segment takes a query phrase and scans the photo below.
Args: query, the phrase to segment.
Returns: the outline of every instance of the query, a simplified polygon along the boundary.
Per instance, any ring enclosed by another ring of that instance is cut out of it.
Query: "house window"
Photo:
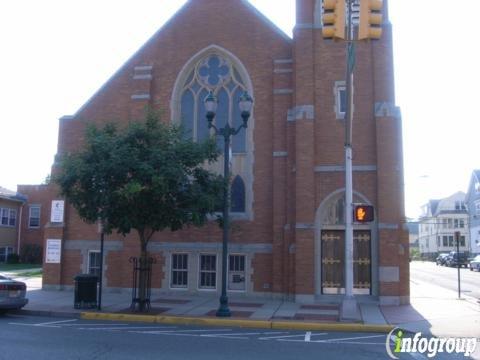
[[[476,202],[475,203],[475,207],[476,215],[480,215],[480,201]]]
[[[171,261],[171,288],[187,288],[188,284],[188,254],[172,254]]]
[[[448,236],[448,241],[449,247],[453,247],[454,245],[454,237],[452,236]]]
[[[335,84],[334,94],[335,98],[335,107],[336,119],[344,119],[347,109],[347,94],[345,81],[336,81]]]
[[[460,244],[459,246],[465,247],[466,243],[465,240],[465,236],[460,236]]]
[[[200,257],[200,282],[199,287],[202,289],[216,289],[216,255],[211,255],[201,254]]]
[[[38,228],[40,225],[40,206],[36,205],[32,205],[29,209],[29,227],[32,228]]]
[[[229,290],[245,290],[245,278],[246,280],[245,271],[245,255],[229,255],[229,264],[228,287]]]
[[[17,210],[15,209],[10,209],[9,226],[15,226],[16,224]]]
[[[1,210],[1,225],[6,226],[8,226],[9,222],[9,209],[3,208]]]
[[[455,210],[466,210],[466,207],[464,201],[455,201]]]
[[[448,247],[448,236],[443,236],[443,245],[444,247]]]
[[[88,260],[88,274],[93,275],[100,277],[101,256],[100,251],[89,251]]]
[[[8,255],[13,253],[13,248],[11,247],[0,247],[0,262],[6,262],[8,258]]]

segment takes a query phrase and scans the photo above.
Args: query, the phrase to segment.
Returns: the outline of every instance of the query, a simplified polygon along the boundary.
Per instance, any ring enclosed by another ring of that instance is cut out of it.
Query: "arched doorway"
[[[332,295],[343,295],[345,291],[344,279],[345,263],[345,189],[340,189],[327,196],[317,209],[315,227],[315,291],[317,296]],[[376,242],[377,236],[376,223],[369,224],[354,224],[354,252],[353,256],[354,290],[354,295],[376,295],[377,289],[376,283],[377,275],[377,247]],[[354,202],[372,204],[367,198],[358,193],[354,193]]]

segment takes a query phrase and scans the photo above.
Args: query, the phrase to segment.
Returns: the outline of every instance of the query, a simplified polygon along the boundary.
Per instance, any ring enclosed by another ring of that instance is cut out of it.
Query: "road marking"
[[[227,339],[244,340],[248,340],[249,338],[248,336],[246,337],[235,336],[223,335],[212,336],[208,335],[198,335],[196,336],[205,337],[209,337],[220,338]]]
[[[7,324],[9,324],[9,325],[26,326],[35,327],[39,327],[39,325],[35,324],[18,323],[12,322]],[[61,328],[61,326],[51,326],[45,325],[41,327],[56,328]]]
[[[348,340],[352,340],[365,339],[372,338],[385,337],[385,335],[373,335],[371,336],[365,336],[346,338],[338,338],[334,339],[316,340],[311,342],[338,342]]]
[[[290,335],[274,336],[264,337],[260,337],[259,340],[270,340],[287,338],[298,337],[304,337],[304,339],[297,341],[305,341],[305,335],[301,334],[297,334],[295,335]],[[327,335],[327,333],[316,333],[310,335],[318,336],[323,335]]]
[[[158,327],[147,327],[149,326],[141,327],[121,327],[109,326],[111,327],[96,328],[92,328],[88,327],[78,328],[80,330],[91,330],[95,331],[102,330],[117,330],[121,331],[124,330],[143,329],[152,329],[150,330],[159,329],[168,329],[172,328],[168,326]]]
[[[71,320],[56,321],[52,322],[38,323],[34,324],[16,323],[8,323],[11,325],[18,325],[25,326],[40,327],[56,328],[60,328],[63,326],[54,324],[62,324],[66,322],[78,321],[76,320],[78,319],[69,319]]]
[[[60,324],[70,322],[74,322],[79,321],[76,319],[68,319],[70,320],[55,321],[51,322],[47,322],[43,323],[35,324],[35,326],[42,326],[49,325]]]
[[[304,341],[306,342],[310,342],[312,333],[310,332],[306,332],[305,335]]]
[[[111,323],[94,323],[90,324],[82,323],[79,323],[75,324],[68,324],[62,325],[66,327],[69,326],[104,326],[108,326],[113,324]],[[129,324],[115,324],[115,326],[127,326],[131,324]]]
[[[206,337],[214,337],[219,336],[223,337],[236,336],[245,336],[258,335],[263,334],[260,332],[257,332],[253,333],[237,333],[219,334],[203,334],[199,336]]]
[[[228,331],[232,331],[232,329],[192,329],[190,330],[175,330],[155,331],[133,331],[131,332],[146,333],[158,334],[169,333],[175,334],[179,333],[198,332],[209,332]]]
[[[316,340],[308,342],[311,344],[341,344],[345,344],[350,345],[348,344],[361,345],[378,345],[385,346],[385,342],[380,343],[368,342],[354,341],[336,342],[338,341],[332,342],[321,340],[314,341]],[[299,340],[287,339],[279,339],[276,341],[291,342],[304,342],[304,340],[303,339]]]

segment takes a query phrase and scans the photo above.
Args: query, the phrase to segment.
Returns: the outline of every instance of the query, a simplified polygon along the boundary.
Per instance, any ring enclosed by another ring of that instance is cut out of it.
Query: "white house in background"
[[[419,220],[419,249],[423,258],[434,258],[439,253],[445,253],[456,250],[456,244],[454,235],[456,231],[460,231],[460,252],[470,252],[469,216],[466,204],[466,194],[462,192],[458,192],[448,197],[440,200],[430,200],[422,209],[422,215]]]
[[[407,221],[407,226],[409,234],[409,241],[410,249],[414,248],[417,249],[419,248],[419,225],[418,221]]]
[[[470,246],[470,252],[473,254],[480,254],[480,170],[473,170],[468,190],[466,197],[466,201],[469,211],[469,218]]]

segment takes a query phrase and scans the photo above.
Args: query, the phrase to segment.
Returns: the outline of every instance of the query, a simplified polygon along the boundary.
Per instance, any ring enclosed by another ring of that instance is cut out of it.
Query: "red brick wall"
[[[253,288],[255,292],[272,292],[272,258],[271,254],[256,254],[252,260],[252,267],[254,270],[251,280],[253,283]]]
[[[51,200],[59,199],[57,187],[46,185],[18,185],[17,191],[23,195],[27,196],[27,202],[23,208],[21,226],[21,245],[26,244],[34,244],[43,246],[44,234],[44,227],[50,222],[51,204]],[[29,205],[33,204],[41,206],[40,221],[40,228],[29,228]]]
[[[308,226],[313,225],[317,208],[328,195],[345,186],[343,172],[315,172],[315,166],[342,166],[344,162],[344,123],[334,117],[334,84],[345,78],[345,43],[322,40],[320,29],[307,28],[313,21],[314,0],[297,0],[297,21],[300,25],[294,30],[294,41],[288,41],[271,26],[255,15],[241,1],[209,0],[192,0],[138,51],[117,73],[72,119],[61,119],[58,148],[60,154],[82,148],[86,123],[103,124],[110,121],[122,124],[137,118],[145,105],[151,105],[163,112],[163,121],[170,121],[170,104],[176,79],[183,66],[198,52],[214,44],[230,51],[244,64],[252,80],[255,100],[254,117],[254,144],[253,221],[235,221],[230,241],[235,244],[272,244],[272,254],[256,254],[252,260],[254,289],[263,292],[314,294],[314,231]],[[394,103],[393,84],[393,70],[390,34],[387,30],[383,41],[358,44],[355,80],[355,106],[353,146],[354,165],[374,165],[378,171],[354,172],[354,190],[364,195],[376,206],[380,224],[397,225],[399,230],[385,229],[380,231],[379,265],[399,266],[401,282],[380,284],[380,295],[408,295],[408,249],[401,251],[405,243],[401,229],[403,218],[403,201],[401,159],[401,129],[399,120],[375,118],[374,104],[380,100]],[[133,233],[124,238],[124,251],[108,253],[108,285],[114,287],[129,287],[131,280],[131,264],[127,263],[130,256],[138,255],[139,245],[137,235]],[[222,234],[215,222],[201,228],[189,228],[174,233],[166,231],[154,235],[152,242],[221,242]],[[92,240],[98,238],[96,225],[85,225],[72,208],[67,206],[64,240]],[[314,118],[287,122],[287,111],[294,106],[313,106]],[[134,67],[151,64],[152,82],[139,84],[132,80]],[[158,261],[154,268],[154,287],[161,287],[163,256],[156,254]],[[64,279],[78,268],[76,257],[67,257],[62,275]],[[133,101],[130,97],[139,89],[150,93],[151,100]],[[273,152],[287,152],[288,156],[273,157]],[[274,94],[275,90],[293,90],[282,94]],[[275,62],[293,58],[292,62]]]

